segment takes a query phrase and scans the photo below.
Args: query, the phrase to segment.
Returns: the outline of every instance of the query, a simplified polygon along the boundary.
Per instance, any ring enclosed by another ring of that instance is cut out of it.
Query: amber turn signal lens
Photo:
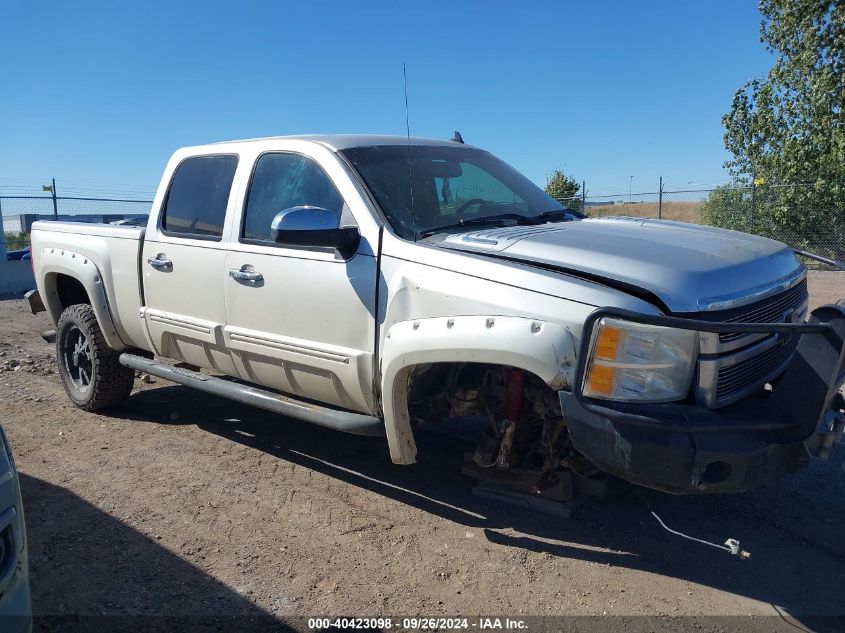
[[[598,338],[596,342],[595,353],[596,358],[604,360],[615,360],[617,356],[617,352],[622,335],[621,329],[606,325],[602,325]]]
[[[614,384],[614,368],[603,365],[595,364],[591,367],[587,382],[590,392],[596,394],[608,395],[612,392]]]

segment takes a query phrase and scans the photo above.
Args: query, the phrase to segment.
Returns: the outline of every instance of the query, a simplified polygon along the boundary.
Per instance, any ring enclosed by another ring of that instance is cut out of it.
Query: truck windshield
[[[397,234],[406,239],[437,233],[437,229],[452,230],[464,224],[475,227],[488,222],[492,224],[517,223],[530,223],[540,217],[560,216],[565,208],[525,177],[502,161],[482,150],[459,146],[383,145],[352,148],[340,151],[356,169]]]

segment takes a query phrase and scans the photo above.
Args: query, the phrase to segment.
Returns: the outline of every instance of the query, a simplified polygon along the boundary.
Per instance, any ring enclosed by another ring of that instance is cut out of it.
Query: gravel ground
[[[811,616],[841,616],[838,630],[845,630],[845,545],[841,542],[845,515],[845,447],[800,474],[753,493],[720,497],[673,497],[618,483],[605,499],[589,499],[572,520],[551,517],[473,497],[471,480],[458,473],[464,446],[443,436],[419,436],[420,462],[412,467],[391,466],[384,441],[341,435],[164,382],[140,383],[128,403],[106,414],[88,414],[71,406],[56,375],[53,349],[37,334],[51,326],[43,314],[33,317],[21,300],[0,300],[0,406],[21,475],[29,538],[34,614],[41,616],[140,615],[269,615],[302,628],[301,615],[657,615],[646,628],[723,630],[733,620],[691,620],[682,616],[743,616],[741,628],[790,630],[833,627]],[[649,504],[674,528],[714,542],[737,537],[754,556],[747,562],[665,533],[648,513]],[[811,273],[810,284],[814,304],[845,296],[845,279],[838,274]]]

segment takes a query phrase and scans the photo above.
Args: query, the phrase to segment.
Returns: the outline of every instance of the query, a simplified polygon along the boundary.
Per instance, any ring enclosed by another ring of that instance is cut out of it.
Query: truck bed
[[[66,249],[91,260],[100,272],[110,310],[114,320],[115,329],[126,347],[147,347],[141,320],[138,316],[142,301],[142,291],[139,272],[139,259],[146,228],[97,223],[39,221],[32,224],[31,242],[36,278],[40,284],[44,276],[39,263],[46,258],[41,254],[52,249]],[[43,297],[45,289],[39,287]]]

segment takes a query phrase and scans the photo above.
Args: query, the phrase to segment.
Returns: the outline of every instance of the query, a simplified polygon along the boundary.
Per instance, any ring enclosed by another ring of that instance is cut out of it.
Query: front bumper
[[[612,309],[597,310],[587,319],[573,392],[560,392],[560,403],[573,446],[600,469],[642,486],[677,494],[741,492],[759,487],[805,467],[811,456],[823,457],[841,437],[845,423],[845,403],[838,391],[844,379],[843,358],[845,351],[845,307],[824,306],[814,311],[806,324],[754,324],[716,323],[641,314]],[[581,389],[593,326],[605,315],[637,322],[709,332],[745,331],[802,336],[791,362],[770,393],[763,391],[725,408],[714,411],[695,404],[631,404],[585,398]]]

